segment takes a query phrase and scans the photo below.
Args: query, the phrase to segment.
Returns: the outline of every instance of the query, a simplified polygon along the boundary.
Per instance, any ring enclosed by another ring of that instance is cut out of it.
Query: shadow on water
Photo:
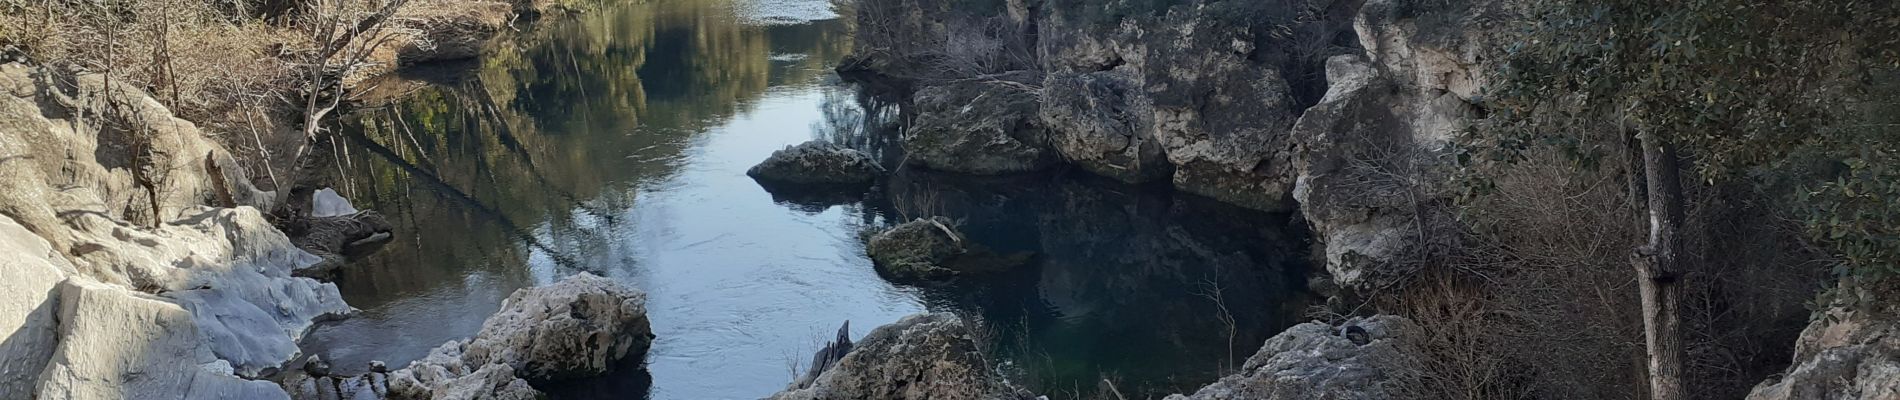
[[[926,289],[923,293],[932,308],[956,310],[979,321],[991,353],[1010,363],[1022,384],[1057,398],[1095,394],[1106,380],[1134,399],[1190,391],[1236,369],[1269,336],[1298,322],[1312,296],[1306,289],[1305,240],[1283,215],[1265,214],[1159,188],[1132,186],[1080,174],[1056,173],[1004,178],[978,178],[905,169],[890,179],[871,201],[882,218],[898,221],[927,216],[944,216],[960,222],[960,229],[973,241],[1003,252],[1034,252],[1032,264],[1012,272]]]

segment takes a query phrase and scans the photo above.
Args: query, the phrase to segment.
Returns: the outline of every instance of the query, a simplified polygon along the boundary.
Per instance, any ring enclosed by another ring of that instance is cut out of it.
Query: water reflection
[[[964,282],[925,293],[933,307],[957,309],[982,321],[993,352],[1014,364],[1025,384],[1055,395],[1093,395],[1103,381],[1114,382],[1122,394],[1141,398],[1191,390],[1238,366],[1267,338],[1297,321],[1307,301],[1302,238],[1290,236],[1287,219],[1164,190],[1123,185],[1091,177],[1060,174],[1007,178],[974,178],[906,170],[887,184],[887,195],[877,200],[880,215],[901,220],[921,216],[945,216],[960,221],[969,239],[1003,251],[1030,251],[1037,255],[1033,266],[1014,273]]]
[[[483,60],[384,85],[408,92],[395,101],[354,113],[340,163],[342,191],[363,206],[385,212],[396,226],[397,240],[381,252],[344,270],[338,287],[362,315],[317,328],[304,345],[346,372],[359,372],[370,359],[403,366],[442,342],[469,337],[510,292],[583,270],[645,289],[657,338],[646,373],[626,373],[548,390],[559,398],[737,399],[762,397],[783,387],[791,373],[843,320],[853,320],[857,336],[899,317],[929,308],[958,311],[984,324],[988,344],[1040,393],[1086,391],[1108,376],[1132,395],[1197,387],[1251,352],[1269,334],[1289,324],[1301,299],[1297,239],[1282,236],[1285,221],[1183,197],[1058,174],[990,180],[905,172],[865,194],[811,201],[774,197],[746,177],[742,171],[781,147],[817,137],[872,151],[894,167],[903,157],[892,138],[900,115],[895,105],[860,95],[827,72],[848,46],[848,26],[814,10],[824,0],[671,0],[617,5],[530,31]],[[999,250],[1037,252],[1037,265],[1010,274],[929,289],[894,286],[877,277],[864,255],[859,235],[898,220],[928,214],[960,218],[971,237]]]

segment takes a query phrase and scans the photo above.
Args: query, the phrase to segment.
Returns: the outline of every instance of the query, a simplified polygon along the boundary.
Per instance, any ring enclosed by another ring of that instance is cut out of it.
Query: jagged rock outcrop
[[[1001,400],[1031,398],[1009,384],[991,368],[974,340],[971,330],[960,318],[948,313],[910,315],[894,323],[877,328],[856,343],[851,351],[829,368],[769,398],[775,400]]]
[[[1052,72],[1044,85],[1044,118],[1056,146],[1066,158],[1091,171],[1125,181],[1142,182],[1166,176],[1181,190],[1252,208],[1273,211],[1290,210],[1293,169],[1287,132],[1299,112],[1287,78],[1289,46],[1269,34],[1269,25],[1292,16],[1285,5],[1270,2],[1199,1],[1151,10],[1113,25],[1101,20],[1110,10],[1087,5],[1045,4],[1046,16],[1039,25],[1044,68]]]
[[[1409,398],[1403,388],[1409,372],[1418,367],[1414,350],[1410,349],[1402,337],[1417,333],[1417,327],[1402,317],[1381,315],[1367,318],[1353,318],[1337,326],[1316,322],[1297,325],[1272,338],[1242,366],[1241,372],[1228,376],[1189,395],[1171,395],[1165,400],[1268,400],[1341,399],[1372,400]]]
[[[0,210],[62,250],[69,249],[72,243],[57,233],[59,223],[52,213],[68,210],[85,210],[150,227],[155,221],[177,219],[182,212],[211,200],[268,209],[272,193],[255,190],[230,154],[209,139],[192,123],[175,117],[156,100],[126,85],[109,85],[101,75],[58,73],[17,63],[0,64],[0,131],[6,139],[0,141],[0,176],[15,184],[0,194]]]
[[[873,158],[864,152],[821,140],[815,140],[776,151],[759,164],[747,170],[747,174],[764,184],[825,185],[860,185],[872,183],[884,170]]]
[[[1196,4],[1173,8],[1164,19],[1135,34],[1136,47],[1146,51],[1134,65],[1142,71],[1145,94],[1151,99],[1155,137],[1174,168],[1173,184],[1182,190],[1250,208],[1272,211],[1290,210],[1293,172],[1288,134],[1297,113],[1283,66],[1271,61],[1285,58],[1288,50],[1266,36],[1266,26],[1282,11],[1272,2],[1245,2],[1227,1]]]
[[[1900,318],[1895,317],[1892,308],[1863,302],[1858,310],[1852,311],[1838,307],[1827,310],[1823,317],[1811,322],[1796,341],[1793,365],[1783,374],[1769,379],[1756,386],[1747,396],[1748,400],[1830,399],[1847,400],[1900,399]]]
[[[514,367],[517,376],[536,381],[565,379],[604,374],[620,359],[630,356],[644,357],[653,338],[645,307],[645,294],[605,278],[582,272],[551,285],[518,290],[505,300],[500,311],[486,320],[482,329],[468,344],[462,359],[469,365],[504,363]]]
[[[1053,165],[1057,160],[1055,152],[1048,147],[1038,114],[1038,93],[1035,86],[1042,82],[1029,73],[1014,73],[991,77],[980,77],[923,88],[914,95],[912,103],[917,110],[917,119],[904,135],[903,144],[908,161],[912,164],[936,170],[985,175],[1039,170]]]
[[[1331,87],[1320,103],[1308,109],[1293,131],[1299,147],[1299,176],[1294,194],[1309,225],[1325,246],[1326,267],[1336,283],[1353,288],[1379,287],[1400,276],[1412,266],[1399,261],[1419,239],[1420,228],[1415,225],[1421,194],[1415,179],[1418,153],[1396,152],[1412,148],[1406,123],[1394,113],[1395,86],[1381,78],[1365,58],[1355,55],[1338,55],[1328,61],[1327,74]]]
[[[1338,285],[1356,289],[1370,289],[1388,285],[1420,266],[1433,250],[1457,235],[1443,231],[1449,217],[1439,205],[1448,198],[1443,183],[1449,166],[1445,146],[1477,116],[1483,81],[1484,55],[1476,47],[1491,34],[1481,22],[1496,12],[1482,1],[1452,16],[1445,10],[1420,11],[1386,0],[1366,1],[1354,18],[1354,28],[1366,53],[1334,56],[1326,61],[1327,91],[1321,100],[1302,114],[1291,133],[1296,146],[1297,177],[1294,194],[1302,213],[1325,248],[1326,267]]]
[[[1028,254],[999,255],[978,244],[969,241],[955,229],[956,222],[944,217],[920,218],[901,224],[872,236],[867,245],[867,252],[875,265],[887,273],[895,280],[905,282],[922,282],[943,280],[966,274],[986,273],[1010,269],[1027,261]]]
[[[373,366],[370,373],[354,376],[323,376],[311,373],[298,374],[283,381],[284,388],[299,400],[428,399],[536,399],[544,395],[528,382],[554,382],[603,375],[625,357],[644,358],[653,338],[645,310],[645,294],[596,275],[581,273],[550,285],[518,290],[505,301],[501,310],[484,322],[482,330],[472,339],[451,341],[434,349],[428,356],[396,371],[381,371]]]
[[[270,374],[298,354],[297,341],[313,321],[350,312],[334,286],[292,275],[318,259],[295,247],[253,207],[269,206],[272,195],[250,186],[247,174],[225,150],[145,94],[122,85],[109,85],[98,75],[64,73],[20,64],[0,64],[0,215],[5,215],[0,247],[21,250],[8,264],[9,285],[21,285],[0,298],[0,327],[13,328],[0,377],[0,397],[91,398],[281,398],[284,394],[273,384],[242,379]],[[38,358],[21,362],[13,356]]]
[[[1041,96],[1042,104],[1039,115],[1047,129],[1050,144],[1067,161],[1093,173],[1128,182],[1146,182],[1165,178],[1173,174],[1173,165],[1169,164],[1152,128],[1153,108],[1148,98],[1140,94],[1140,88],[1132,73],[1124,69],[1085,73],[1054,72],[1045,79]]]

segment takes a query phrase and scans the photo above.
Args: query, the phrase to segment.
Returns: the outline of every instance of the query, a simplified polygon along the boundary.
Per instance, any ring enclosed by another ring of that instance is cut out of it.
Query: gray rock
[[[931,280],[947,278],[956,275],[957,271],[951,269],[947,266],[954,259],[968,252],[962,237],[953,227],[955,222],[941,216],[927,219],[919,219],[901,224],[873,236],[867,246],[867,253],[875,264],[900,280]]]
[[[58,348],[42,372],[36,397],[44,399],[124,399],[128,398],[255,399],[287,398],[284,392],[269,382],[244,380],[230,376],[229,365],[216,358],[202,339],[190,313],[174,304],[82,278],[71,278],[60,285],[60,340]]]
[[[605,374],[621,359],[630,356],[643,359],[654,337],[646,314],[644,293],[621,285],[609,279],[582,272],[551,285],[518,290],[505,300],[499,312],[486,320],[482,329],[468,344],[462,358],[470,366],[498,363],[510,364],[519,377],[537,381],[567,379]]]
[[[936,313],[908,316],[894,323],[877,328],[856,343],[852,350],[833,366],[769,398],[775,400],[994,400],[1030,398],[1008,383],[991,369],[964,322],[952,314]]]
[[[955,227],[955,222],[945,217],[930,217],[903,223],[872,236],[867,245],[867,253],[877,267],[881,268],[895,280],[903,282],[918,282],[939,281],[962,275],[988,273],[1008,270],[1024,264],[1032,256],[1028,253],[1010,254],[996,254],[980,244],[968,241]]]
[[[908,161],[912,164],[935,170],[984,175],[1032,171],[1047,168],[1058,161],[1053,150],[1048,147],[1038,114],[1039,93],[1034,85],[1020,81],[1029,79],[1027,72],[994,77],[980,77],[927,87],[915,94],[912,102],[918,111],[914,124],[905,132],[903,144]],[[1039,78],[1033,84],[1041,84]]]
[[[1334,399],[1373,400],[1406,398],[1400,387],[1409,381],[1408,372],[1418,367],[1414,351],[1400,338],[1417,331],[1416,326],[1402,317],[1382,315],[1368,318],[1354,318],[1337,327],[1318,322],[1297,325],[1272,338],[1242,366],[1241,372],[1225,377],[1188,395],[1170,395],[1165,400],[1277,400]]]
[[[1175,169],[1172,180],[1178,189],[1245,207],[1270,211],[1292,210],[1291,192],[1295,176],[1288,133],[1299,113],[1280,64],[1266,61],[1285,57],[1284,50],[1268,37],[1256,37],[1265,15],[1278,6],[1271,2],[1227,2],[1218,7],[1210,6],[1175,9],[1139,36],[1139,47],[1146,50],[1141,67],[1145,95],[1151,99],[1155,137]]]
[[[472,340],[447,342],[405,368],[382,374],[372,363],[371,373],[338,381],[349,387],[374,387],[379,378],[389,399],[531,399],[543,396],[526,381],[554,381],[603,375],[624,357],[644,357],[653,338],[644,307],[645,293],[622,286],[609,279],[583,273],[550,285],[518,290],[505,301],[501,311],[484,322],[483,328]],[[325,394],[321,385],[286,383],[287,388],[312,386],[316,389],[293,389],[299,400],[383,399]]]
[[[0,282],[5,282],[5,290],[0,290],[0,332],[4,332],[4,342],[0,342],[0,399],[31,398],[41,371],[57,347],[59,323],[56,318],[60,307],[57,286],[71,274],[72,267],[52,249],[51,245],[4,215],[0,215],[0,254],[8,255],[0,258]]]
[[[1152,126],[1153,110],[1147,97],[1141,94],[1139,83],[1125,70],[1076,74],[1072,73],[1053,73],[1045,79],[1039,116],[1047,128],[1050,145],[1067,161],[1093,173],[1132,183],[1155,181],[1171,175],[1173,170],[1155,137]]]
[[[815,140],[774,152],[770,157],[747,171],[749,176],[766,183],[789,184],[870,184],[884,171],[873,158],[863,152],[824,141]]]
[[[1389,83],[1378,76],[1376,70],[1359,55],[1341,55],[1328,60],[1328,79],[1332,86],[1320,103],[1308,109],[1294,129],[1295,140],[1299,143],[1299,175],[1294,192],[1306,220],[1325,247],[1326,268],[1339,286],[1361,289],[1383,286],[1415,266],[1398,263],[1418,238],[1415,223],[1416,208],[1410,181],[1399,179],[1405,171],[1380,170],[1395,164],[1410,165],[1410,155],[1384,153],[1390,149],[1411,148],[1406,122],[1392,110],[1392,102],[1397,101]]]
[[[1748,400],[1832,399],[1845,400],[1900,399],[1900,318],[1876,305],[1862,305],[1857,312],[1836,307],[1827,311],[1826,317],[1815,320],[1804,330],[1796,343],[1793,365],[1783,374],[1760,383],[1747,396]]]
[[[333,286],[291,276],[292,271],[315,263],[316,258],[294,247],[251,206],[267,206],[271,195],[249,186],[248,176],[230,155],[189,122],[177,118],[155,100],[125,84],[107,88],[102,77],[90,75],[68,76],[15,64],[0,65],[0,160],[0,210],[47,243],[52,253],[62,255],[75,275],[145,293],[164,293],[165,300],[184,305],[194,316],[201,334],[218,356],[227,357],[238,374],[251,376],[279,367],[296,353],[296,340],[314,317],[349,312]],[[199,205],[206,200],[236,208],[209,210]],[[133,171],[151,178],[153,190],[147,191]],[[121,106],[105,107],[104,97]],[[69,78],[73,85],[51,83]],[[103,125],[134,127],[101,129]]]

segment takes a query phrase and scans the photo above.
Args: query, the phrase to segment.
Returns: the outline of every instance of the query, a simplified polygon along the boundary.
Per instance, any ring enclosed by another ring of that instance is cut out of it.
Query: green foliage
[[[1494,124],[1473,136],[1482,158],[1514,163],[1536,146],[1558,146],[1581,163],[1594,162],[1616,143],[1583,143],[1565,135],[1580,130],[1614,129],[1655,135],[1682,148],[1703,180],[1711,182],[1744,178],[1790,182],[1768,197],[1787,197],[1814,237],[1838,255],[1841,274],[1856,272],[1892,274],[1900,260],[1900,237],[1895,237],[1900,190],[1894,145],[1900,141],[1893,124],[1868,121],[1893,112],[1868,107],[1867,86],[1882,79],[1881,71],[1900,65],[1900,4],[1886,1],[1822,0],[1678,0],[1531,0],[1534,23],[1510,49],[1489,99]],[[1800,164],[1824,168],[1780,168]]]

